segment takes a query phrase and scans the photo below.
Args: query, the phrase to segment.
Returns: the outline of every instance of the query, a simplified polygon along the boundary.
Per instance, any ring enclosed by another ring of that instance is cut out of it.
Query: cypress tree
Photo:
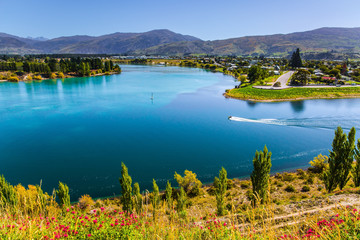
[[[66,207],[70,206],[70,200],[69,189],[67,185],[61,182],[59,182],[58,191],[57,189],[56,193],[59,199],[60,204],[62,207]]]
[[[156,181],[153,179],[153,192],[151,201],[153,209],[153,218],[155,221],[156,217],[157,211],[159,207],[160,203],[159,189],[157,183],[156,185]]]
[[[302,67],[302,62],[300,54],[300,50],[298,47],[295,52],[293,52],[290,62],[290,66],[294,68]]]
[[[119,178],[119,181],[122,189],[122,193],[121,200],[123,207],[122,206],[124,212],[130,213],[132,210],[132,190],[131,183],[132,185],[132,180],[128,173],[128,169],[122,161],[121,166],[122,167],[121,174],[121,178]]]
[[[355,187],[359,187],[360,185],[360,139],[358,139],[357,144],[357,149],[356,147],[354,156],[355,160],[356,161],[355,166],[352,172],[353,177],[353,181],[355,185]]]
[[[142,195],[140,193],[140,188],[138,183],[136,182],[134,185],[134,205],[137,213],[140,214],[142,213],[143,206],[142,199]]]
[[[343,157],[342,162],[342,167],[339,178],[339,188],[342,190],[346,185],[350,178],[349,174],[352,169],[352,165],[354,160],[355,138],[356,131],[354,127],[353,127],[347,136],[347,139],[344,144]]]
[[[256,205],[258,200],[260,200],[262,204],[267,200],[269,182],[271,166],[272,166],[271,161],[271,157],[272,153],[267,151],[269,150],[267,149],[266,144],[263,150],[263,151],[258,152],[257,150],[253,161],[254,169],[251,175],[251,179],[252,183],[254,197],[253,195],[253,204]]]
[[[227,180],[228,182],[227,176],[227,172],[222,166],[222,168],[219,173],[219,178],[215,177],[214,182],[216,199],[217,203],[217,213],[220,217],[221,216],[225,215],[225,195],[227,188]]]
[[[173,208],[173,202],[172,193],[172,189],[171,185],[169,181],[167,181],[167,183],[165,193],[167,206],[169,211],[171,211]]]

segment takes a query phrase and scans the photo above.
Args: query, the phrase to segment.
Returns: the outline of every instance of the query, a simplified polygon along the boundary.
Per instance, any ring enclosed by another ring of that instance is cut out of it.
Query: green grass
[[[278,101],[291,100],[310,99],[333,98],[341,98],[356,97],[360,97],[360,87],[349,87],[327,88],[292,88],[280,90],[271,90],[257,89],[250,86],[240,88],[227,91],[226,95],[230,97],[242,99],[246,100],[265,101]]]

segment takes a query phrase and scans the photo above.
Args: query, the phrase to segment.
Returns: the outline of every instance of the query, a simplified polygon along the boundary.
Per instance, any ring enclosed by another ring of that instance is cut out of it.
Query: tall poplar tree
[[[324,172],[323,176],[323,180],[326,188],[328,192],[333,191],[339,184],[340,190],[345,186],[349,179],[349,174],[352,167],[354,151],[355,143],[355,128],[351,129],[348,136],[343,131],[340,125],[335,132],[335,136],[333,140],[332,147],[332,151],[330,151],[328,163],[329,163],[329,168]]]
[[[123,206],[123,211],[126,212],[131,213],[132,209],[132,178],[130,177],[128,173],[128,169],[122,161],[121,166],[122,167],[121,174],[121,178],[119,178],[119,180],[122,190],[121,202]]]
[[[251,179],[252,183],[254,197],[253,198],[253,204],[256,205],[258,200],[263,204],[267,199],[271,166],[272,166],[271,161],[271,157],[272,153],[267,151],[269,150],[267,148],[265,144],[263,151],[258,152],[257,150],[253,161],[254,169],[251,175]]]
[[[215,192],[217,204],[217,213],[220,217],[221,216],[225,215],[225,196],[227,188],[227,180],[228,182],[227,176],[227,172],[222,166],[222,168],[219,173],[219,178],[215,177],[214,184],[215,188]]]
[[[352,169],[352,165],[354,160],[355,138],[356,131],[354,127],[353,126],[347,136],[347,139],[344,144],[343,157],[342,162],[343,160],[339,181],[339,188],[342,190],[350,179],[350,173]]]
[[[152,197],[151,201],[153,209],[153,219],[156,220],[157,211],[159,207],[160,203],[159,189],[157,184],[156,183],[156,182],[153,178],[153,190]]]
[[[170,212],[173,208],[173,202],[172,193],[172,189],[171,185],[169,181],[167,181],[167,183],[165,193],[166,201],[168,209]]]
[[[137,213],[137,214],[141,214],[142,212],[143,207],[142,196],[140,193],[140,188],[138,183],[136,182],[134,185],[134,203],[135,209]]]
[[[352,172],[353,177],[353,181],[355,185],[355,187],[359,187],[360,185],[360,139],[358,139],[357,144],[357,149],[356,147],[354,156],[355,160],[356,161],[355,166]]]

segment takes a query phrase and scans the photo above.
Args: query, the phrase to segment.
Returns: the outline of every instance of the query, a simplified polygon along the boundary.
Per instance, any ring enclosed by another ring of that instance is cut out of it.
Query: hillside
[[[190,36],[178,34],[167,30],[155,30],[143,33],[115,33],[96,37],[83,35],[79,36],[60,37],[58,38],[47,40],[38,40],[26,38],[22,38],[4,33],[0,33],[0,53],[5,54],[16,54],[39,53],[72,53],[95,54],[101,53],[104,54],[123,54],[131,51],[140,50],[159,45],[183,41],[191,41],[200,40],[200,39]]]
[[[303,52],[321,52],[332,51],[352,53],[353,52],[358,53],[360,49],[360,28],[321,28],[315,30],[285,34],[280,34],[261,36],[251,36],[221,40],[211,41],[203,41],[195,37],[178,34],[168,30],[155,30],[143,33],[115,33],[96,37],[90,36],[75,36],[63,37],[47,40],[39,40],[19,37],[3,33],[0,33],[0,53],[16,53],[20,54],[33,53],[67,53],[100,54],[171,55],[204,54],[217,55],[257,55],[262,54],[270,56],[286,56],[296,48],[301,48]]]
[[[299,32],[288,34],[281,34],[262,36],[250,36],[223,40],[209,41],[184,42],[167,44],[146,49],[145,51],[136,51],[137,54],[147,54],[151,55],[155,54],[166,55],[182,55],[187,53],[198,54],[225,55],[251,55],[255,54],[276,55],[286,55],[291,52],[296,48],[300,48],[304,51],[309,52],[322,52],[332,50],[344,52],[358,52],[360,44],[360,28],[322,28],[304,32]]]

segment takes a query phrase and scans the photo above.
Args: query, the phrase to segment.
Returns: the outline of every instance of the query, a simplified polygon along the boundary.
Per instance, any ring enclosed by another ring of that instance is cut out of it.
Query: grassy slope
[[[360,87],[350,87],[328,88],[292,88],[280,90],[271,90],[257,89],[250,86],[240,88],[227,91],[226,96],[245,100],[264,101],[276,101],[293,100],[310,99],[343,98],[360,97]]]

